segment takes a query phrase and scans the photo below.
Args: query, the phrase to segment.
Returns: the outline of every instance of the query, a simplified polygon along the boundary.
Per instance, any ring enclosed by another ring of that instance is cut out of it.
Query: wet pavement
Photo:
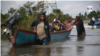
[[[86,36],[80,36],[78,37],[77,35],[76,28],[73,28],[73,29],[69,37],[65,40],[57,42],[51,43],[50,44],[46,46],[36,45],[25,46],[17,47],[13,48],[11,44],[8,40],[1,40],[1,56],[8,56],[12,55],[17,56],[15,55],[24,56],[100,56],[100,28],[96,29],[85,28],[86,30]]]

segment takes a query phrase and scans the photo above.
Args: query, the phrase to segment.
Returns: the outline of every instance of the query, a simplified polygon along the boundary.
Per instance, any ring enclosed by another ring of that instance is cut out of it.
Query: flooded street
[[[77,35],[76,28],[73,28],[69,37],[69,38],[66,39],[66,40],[58,42],[50,43],[50,44],[46,46],[34,45],[27,46],[15,47],[16,48],[12,47],[11,43],[7,40],[1,40],[1,56],[5,56],[8,55],[6,56],[12,55],[17,56],[15,55],[24,56],[100,56],[100,28],[96,29],[85,28],[86,32],[86,36],[80,36],[78,37]]]

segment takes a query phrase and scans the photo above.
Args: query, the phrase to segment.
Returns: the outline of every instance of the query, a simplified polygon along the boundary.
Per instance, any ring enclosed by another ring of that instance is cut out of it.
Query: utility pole
[[[57,4],[56,0],[51,0],[53,2],[51,3],[48,1],[50,0],[39,0],[41,1],[43,1],[44,5],[44,7],[47,7],[45,9],[48,13],[49,14],[50,7],[53,11],[53,9],[57,9]],[[40,1],[38,0],[37,1],[37,3]],[[38,10],[38,12],[39,12],[39,11]]]
[[[40,0],[37,0],[37,4],[39,1]],[[36,11],[39,13],[39,10]],[[37,5],[36,8],[37,10]]]
[[[55,0],[56,8],[57,10],[57,1]]]
[[[52,0],[50,1],[44,0],[45,6],[46,6],[46,10],[48,13],[49,15],[49,8],[51,8],[51,10],[56,9],[57,9],[57,5],[56,0]]]
[[[57,5],[56,0],[52,0],[52,1],[53,2],[49,3],[52,9],[57,9]]]

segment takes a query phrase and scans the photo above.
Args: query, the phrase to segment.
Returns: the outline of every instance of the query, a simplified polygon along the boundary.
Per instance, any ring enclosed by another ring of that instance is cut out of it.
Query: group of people
[[[43,45],[48,45],[48,44],[50,40],[50,31],[58,31],[65,30],[66,29],[62,23],[61,24],[61,19],[59,17],[55,19],[54,20],[52,27],[51,25],[51,30],[49,29],[50,27],[48,21],[47,22],[45,12],[41,12],[41,14],[40,12],[36,20],[33,21],[30,26],[32,31],[37,34],[36,39],[36,44]],[[69,19],[69,23],[72,25],[76,25],[77,29],[78,36],[79,35],[85,35],[85,31],[82,19],[81,20],[78,14],[76,17],[75,23],[74,21],[73,23],[70,17]]]
[[[48,45],[48,44],[50,41],[50,30],[51,32],[55,31],[59,31],[66,30],[66,29],[62,23],[61,22],[61,18],[58,17],[54,19],[52,26],[51,27],[46,19],[46,12],[40,12],[42,13],[38,13],[40,14],[38,15],[36,20],[35,20],[31,23],[30,27],[32,31],[33,32],[37,34],[36,37],[36,44],[41,45]],[[3,30],[5,31],[4,34],[6,32],[7,35],[9,35],[11,41],[13,46],[15,46],[16,37],[18,30],[18,28],[13,28],[14,25],[17,24],[20,18],[20,14],[19,16],[17,13],[16,11],[13,16],[8,18],[7,22],[5,27],[7,27]],[[85,35],[85,31],[82,19],[81,20],[79,14],[78,16],[77,14],[76,19],[77,20],[73,21],[70,16],[69,19],[68,24],[73,25],[71,26],[76,25],[77,29],[77,34],[80,35]],[[2,26],[5,24],[0,25]],[[16,20],[13,19],[14,17],[15,19]],[[16,16],[18,17],[15,17]]]

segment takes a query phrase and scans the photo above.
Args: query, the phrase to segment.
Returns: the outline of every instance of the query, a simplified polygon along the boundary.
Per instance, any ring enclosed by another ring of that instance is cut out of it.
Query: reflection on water
[[[84,46],[77,46],[77,50],[76,53],[77,51],[77,56],[84,56],[83,52],[84,54]]]
[[[77,50],[76,53],[77,51],[77,56],[84,56],[83,52],[84,54],[84,46],[77,46]],[[80,35],[82,36],[77,36],[77,41],[84,41],[85,37],[85,35]]]
[[[79,35],[81,36],[77,36],[77,41],[84,41],[85,37],[85,35]]]
[[[28,55],[41,56],[50,56],[50,48],[31,48],[33,47],[29,48],[31,47],[26,48],[28,47],[24,48],[22,47],[16,48],[18,47],[15,48],[13,47],[9,50],[11,51],[7,54],[10,55]]]
[[[8,52],[9,54],[11,47],[12,49],[12,46],[10,42],[6,40],[1,40],[1,56],[4,55],[8,55]]]
[[[35,52],[36,54],[36,56],[50,56],[50,48],[36,48]]]
[[[12,47],[12,46],[10,42],[5,40],[1,40],[1,56],[5,55],[9,56],[8,55],[16,56],[15,55],[19,56],[17,55],[22,56],[100,56],[100,36],[96,36],[96,35],[100,35],[99,33],[94,36],[92,36],[90,35],[88,34],[90,34],[95,35],[91,33],[88,33],[85,37],[85,35],[79,36],[74,35],[74,37],[73,34],[74,34],[72,30],[71,36],[69,36],[69,38],[63,41],[56,42],[54,43],[49,43],[51,44],[46,46],[36,45],[24,46],[18,47],[14,47],[16,48]],[[93,29],[94,33],[95,33],[96,30],[96,34],[98,32],[100,32],[97,28],[97,30],[95,29]],[[89,30],[88,28],[88,31],[91,31],[91,29]],[[74,30],[76,30],[75,28]],[[87,35],[89,35],[89,36],[87,36]]]
[[[16,55],[16,48],[14,47],[12,47],[8,54],[9,55]]]
[[[32,56],[30,55],[35,56],[91,56],[89,55],[94,56],[95,53],[95,56],[99,56],[100,55],[99,50],[100,52],[100,46],[58,46],[60,45],[56,46],[50,47],[50,45],[47,46],[41,46],[43,47],[39,46],[38,47],[36,46],[32,47],[28,46],[30,47],[26,47],[12,48],[10,49],[8,54],[6,55],[11,55],[16,56],[14,55],[25,56]]]

